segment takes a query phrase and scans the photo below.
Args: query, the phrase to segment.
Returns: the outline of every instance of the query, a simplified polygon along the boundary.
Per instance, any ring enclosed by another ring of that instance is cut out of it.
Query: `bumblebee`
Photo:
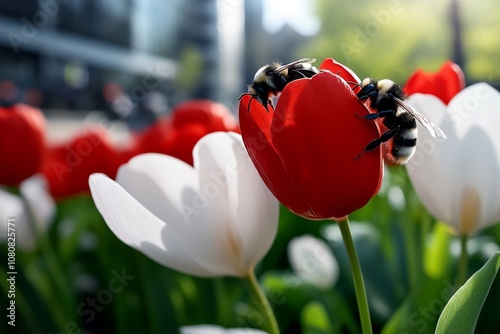
[[[417,125],[416,121],[420,122],[429,133],[434,137],[446,138],[445,134],[440,128],[425,117],[404,101],[405,96],[400,86],[395,83],[391,80],[385,79],[377,81],[371,78],[367,78],[357,85],[362,88],[357,94],[358,99],[364,101],[368,101],[368,106],[375,112],[365,116],[357,116],[369,120],[374,120],[381,119],[381,123],[387,130],[378,138],[367,144],[365,148],[357,158],[358,159],[366,152],[374,149],[378,147],[383,143],[387,143],[388,147],[388,158],[392,161],[398,164],[404,164],[412,157],[416,150],[417,136]]]
[[[274,108],[271,97],[279,95],[283,90],[287,84],[294,80],[302,78],[309,78],[318,73],[319,73],[318,69],[312,65],[317,59],[303,58],[284,65],[283,64],[276,62],[262,66],[256,73],[251,84],[248,85],[248,92],[240,96],[240,98],[246,94],[250,95],[260,103],[268,110],[269,105]]]

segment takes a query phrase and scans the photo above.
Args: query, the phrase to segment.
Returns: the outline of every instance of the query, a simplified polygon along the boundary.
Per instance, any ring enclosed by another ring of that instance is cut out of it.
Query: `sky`
[[[320,19],[314,14],[314,10],[316,2],[315,0],[267,0],[264,2],[263,15],[263,23],[264,29],[270,33],[277,33],[286,23],[300,34],[306,36],[311,36],[316,34],[320,28]]]

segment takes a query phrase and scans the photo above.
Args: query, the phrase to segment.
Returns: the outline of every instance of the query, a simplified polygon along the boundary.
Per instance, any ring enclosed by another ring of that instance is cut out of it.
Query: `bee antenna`
[[[348,84],[355,85],[351,88],[354,89],[359,86],[361,86],[361,83],[354,82],[350,81],[346,81]],[[341,70],[337,71],[336,75],[340,76],[341,71],[339,71]]]
[[[365,154],[366,150],[365,148],[362,152],[361,150],[361,152],[357,157],[356,156],[354,160],[358,161],[356,160],[358,160]]]
[[[351,88],[353,89],[357,88],[355,87],[361,86],[361,83],[358,83],[350,81],[346,81],[348,84],[353,85],[355,85]]]

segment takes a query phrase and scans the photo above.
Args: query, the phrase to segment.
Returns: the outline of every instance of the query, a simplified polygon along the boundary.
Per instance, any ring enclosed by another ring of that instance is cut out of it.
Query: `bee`
[[[318,73],[319,73],[318,69],[312,65],[317,59],[303,58],[284,65],[283,64],[276,62],[262,66],[256,73],[251,84],[248,85],[248,92],[241,95],[240,98],[246,94],[250,95],[265,107],[267,111],[269,105],[274,109],[273,103],[270,97],[279,95],[283,90],[287,84],[294,80],[302,78],[309,78]],[[248,110],[250,107],[249,103]]]
[[[358,99],[363,101],[368,100],[369,107],[376,112],[363,116],[357,116],[369,120],[374,120],[381,119],[381,122],[388,130],[378,138],[370,142],[356,159],[358,159],[366,152],[374,149],[378,147],[383,143],[388,143],[388,158],[392,161],[398,164],[404,164],[412,157],[416,150],[417,136],[417,125],[416,121],[420,122],[427,131],[434,137],[446,138],[445,134],[440,128],[425,117],[404,101],[405,95],[400,86],[395,83],[391,80],[385,79],[377,81],[371,78],[365,78],[362,82],[354,85],[362,88],[357,94]]]

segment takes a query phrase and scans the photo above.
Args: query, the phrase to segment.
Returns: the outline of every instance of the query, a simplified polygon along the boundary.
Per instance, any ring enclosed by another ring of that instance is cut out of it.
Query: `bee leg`
[[[267,112],[269,112],[268,106],[270,106],[273,110],[273,112],[275,108],[274,107],[273,102],[270,98],[268,101],[267,99],[267,102],[265,106]]]
[[[357,96],[359,100],[365,100],[374,96],[378,94],[378,91],[376,90],[374,85],[370,84],[361,89],[358,93]]]
[[[359,160],[366,152],[373,150],[380,146],[382,143],[386,142],[392,138],[397,134],[400,129],[400,127],[399,126],[389,130],[381,135],[380,137],[374,140],[367,144],[365,148],[355,159],[355,160]]]
[[[250,112],[250,109],[253,98],[254,99],[258,101],[259,100],[254,97],[255,96],[250,95],[251,97],[248,104],[247,109],[248,112]],[[266,108],[267,110],[267,107]]]
[[[380,111],[375,113],[371,113],[367,115],[363,116],[356,114],[355,115],[359,118],[370,120],[374,120],[378,118],[382,118],[396,114],[396,111],[392,110],[383,110],[385,111]]]
[[[251,97],[248,104],[247,109],[248,112],[250,112],[250,108],[252,100],[253,99],[255,98]]]
[[[268,108],[270,104],[272,107],[272,101],[270,100],[265,100],[267,101],[262,102],[262,104],[268,113],[269,113],[269,109]]]

